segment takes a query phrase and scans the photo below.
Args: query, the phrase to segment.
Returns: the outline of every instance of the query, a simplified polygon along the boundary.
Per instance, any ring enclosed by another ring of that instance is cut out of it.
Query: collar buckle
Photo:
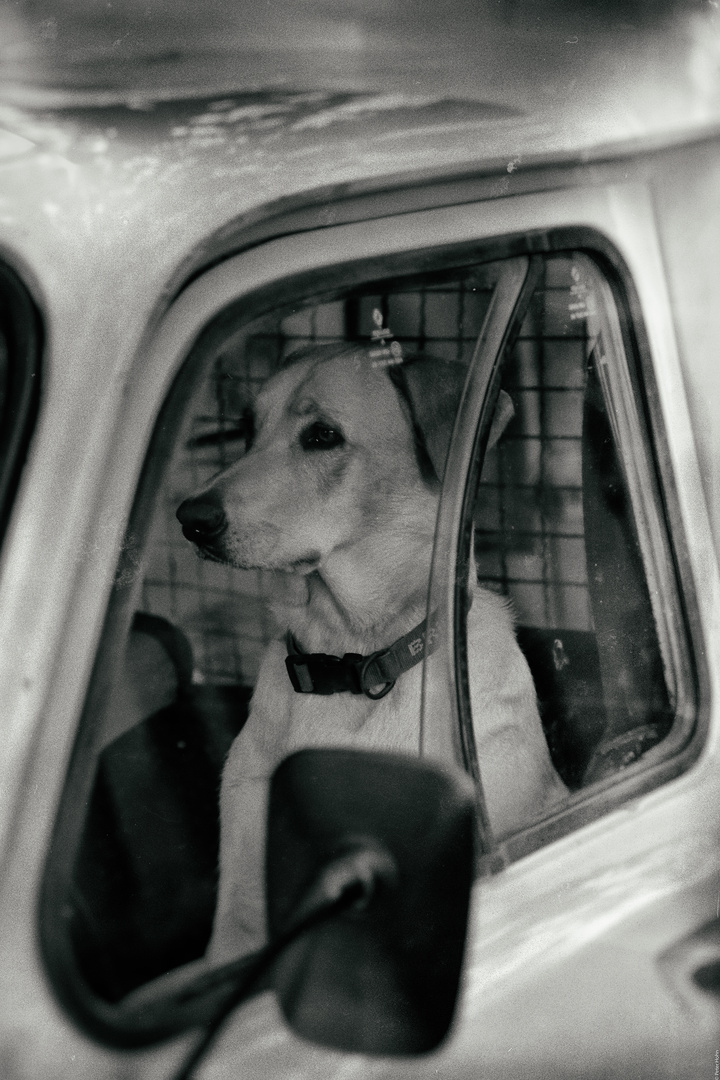
[[[325,654],[303,654],[291,653],[284,659],[290,680],[296,692],[328,695],[340,692],[363,693],[360,670],[364,666],[362,655],[354,653],[347,653],[342,657]]]

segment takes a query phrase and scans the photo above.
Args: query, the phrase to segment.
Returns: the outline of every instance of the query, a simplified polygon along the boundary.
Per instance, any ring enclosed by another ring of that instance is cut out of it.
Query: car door
[[[42,888],[40,937],[51,984],[72,1022],[105,1046],[139,1047],[202,1023],[191,1015],[177,1024],[161,987],[145,1015],[126,1003],[167,973],[201,961],[210,940],[216,903],[220,827],[217,793],[224,762],[246,719],[265,651],[284,633],[267,612],[275,590],[295,587],[268,567],[244,569],[197,559],[174,518],[178,505],[250,453],[249,411],[258,389],[299,350],[336,350],[358,341],[395,392],[388,373],[414,356],[462,369],[443,453],[425,618],[433,632],[405,751],[469,774],[475,784],[480,844],[464,986],[456,1027],[437,1057],[383,1063],[308,1046],[287,1031],[268,992],[235,1013],[202,1065],[207,1076],[265,1069],[276,1075],[433,1074],[441,1064],[457,1076],[481,1063],[496,1076],[530,1059],[571,1072],[593,1055],[600,1069],[619,1016],[618,994],[637,990],[640,971],[653,1008],[627,1039],[628,1061],[651,1060],[659,1075],[681,1075],[689,1044],[687,1020],[652,965],[663,934],[646,930],[641,962],[622,951],[629,915],[692,887],[697,912],[713,858],[713,830],[691,827],[716,781],[696,762],[709,730],[709,699],[703,600],[697,595],[694,551],[707,540],[701,507],[692,521],[676,487],[672,441],[687,428],[676,356],[652,319],[643,318],[648,296],[665,286],[643,193],[596,188],[556,192],[388,218],[278,239],[227,260],[187,286],[128,376],[123,411],[109,440],[115,500],[129,512],[118,524],[118,558],[111,591],[97,598],[106,618],[62,796]],[[505,683],[507,656],[531,677],[538,703],[534,744],[512,719],[489,733],[483,725]],[[521,653],[503,652],[488,668],[478,611],[515,630]],[[593,998],[581,977],[594,947],[602,952],[598,1024],[579,1023]],[[537,781],[540,757],[548,797],[520,798],[518,813],[504,818],[496,808]],[[581,1050],[558,1055],[556,1036],[573,1022]],[[66,642],[68,654],[90,655],[96,644],[86,638]],[[438,401],[427,394],[412,406],[433,416]],[[504,399],[513,415],[492,431]],[[157,1067],[137,1052],[137,1075]],[[527,1006],[533,987],[543,987],[542,1005]],[[516,1015],[532,1015],[519,1038]]]

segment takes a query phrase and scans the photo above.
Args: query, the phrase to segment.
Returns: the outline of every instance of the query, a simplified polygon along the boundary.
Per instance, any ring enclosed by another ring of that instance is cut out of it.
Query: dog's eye
[[[303,449],[307,451],[334,449],[345,442],[343,435],[337,430],[319,420],[304,429],[300,436],[300,443]]]

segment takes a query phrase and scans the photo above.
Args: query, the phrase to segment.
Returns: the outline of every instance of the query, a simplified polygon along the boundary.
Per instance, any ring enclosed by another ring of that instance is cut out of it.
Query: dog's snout
[[[176,515],[182,526],[183,533],[186,538],[196,543],[201,543],[214,539],[224,531],[227,525],[227,520],[222,506],[218,500],[210,494],[187,499],[177,508]]]

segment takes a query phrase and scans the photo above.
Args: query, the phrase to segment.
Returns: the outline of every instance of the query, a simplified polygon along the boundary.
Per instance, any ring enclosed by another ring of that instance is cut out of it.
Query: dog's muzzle
[[[182,532],[187,539],[202,547],[209,544],[221,536],[227,528],[228,523],[222,506],[218,500],[211,495],[204,495],[187,499],[177,508],[176,515],[182,526]]]

